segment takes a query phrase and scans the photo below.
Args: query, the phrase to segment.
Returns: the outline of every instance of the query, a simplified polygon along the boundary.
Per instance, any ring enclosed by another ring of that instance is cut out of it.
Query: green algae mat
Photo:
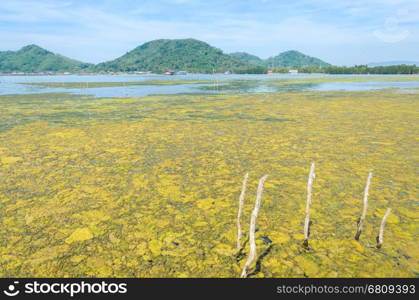
[[[236,218],[243,175],[249,172],[242,222],[246,240],[259,177],[268,173],[257,223],[256,239],[258,255],[249,277],[417,277],[419,273],[418,170],[419,94],[398,93],[393,90],[362,92],[320,92],[242,95],[174,95],[127,99],[108,99],[62,94],[14,95],[0,97],[0,277],[239,277],[249,251],[247,242],[242,256],[236,257]],[[311,161],[316,162],[316,178],[313,185],[309,249],[302,247],[307,177]],[[361,212],[363,192],[366,178],[370,169],[374,169],[364,230],[359,241],[353,239]],[[381,219],[388,206],[393,209],[386,223],[383,247],[376,249],[376,241]]]

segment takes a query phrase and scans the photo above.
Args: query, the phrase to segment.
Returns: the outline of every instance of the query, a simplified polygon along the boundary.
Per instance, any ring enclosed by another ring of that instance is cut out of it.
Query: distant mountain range
[[[266,60],[244,52],[226,54],[221,50],[201,41],[194,39],[160,39],[145,43],[120,57],[113,60],[97,64],[84,63],[49,51],[35,45],[26,46],[17,51],[0,51],[0,72],[115,72],[148,71],[160,73],[169,70],[184,70],[189,72],[202,73],[233,71],[237,70],[243,72],[256,66],[265,68],[280,67],[305,67],[310,66],[321,67],[331,65],[317,58],[311,57],[297,51],[287,51]]]
[[[370,67],[385,66],[403,65],[414,65],[419,66],[419,62],[417,61],[388,61],[386,62],[376,62],[367,64],[369,68]]]

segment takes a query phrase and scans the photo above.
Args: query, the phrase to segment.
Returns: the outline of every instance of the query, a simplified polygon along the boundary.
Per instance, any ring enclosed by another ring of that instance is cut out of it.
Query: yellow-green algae
[[[242,223],[246,230],[254,202],[257,183],[262,174],[271,174],[266,184],[257,225],[258,255],[269,249],[260,236],[267,236],[274,243],[260,262],[260,269],[253,273],[252,277],[415,277],[419,274],[418,219],[418,129],[419,94],[395,94],[390,90],[361,92],[322,92],[242,95],[159,96],[134,99],[99,99],[61,94],[0,97],[0,277],[81,277],[85,276],[148,277],[238,277],[245,260],[237,261],[235,256],[237,207],[243,173],[250,173]],[[316,161],[316,179],[313,187],[312,222],[309,251],[302,247],[306,180],[310,161]],[[366,175],[373,167],[375,171],[371,188],[365,230],[358,243],[353,238],[361,208],[361,201]],[[375,249],[375,240],[382,215],[389,204],[394,208],[385,229],[383,249]]]

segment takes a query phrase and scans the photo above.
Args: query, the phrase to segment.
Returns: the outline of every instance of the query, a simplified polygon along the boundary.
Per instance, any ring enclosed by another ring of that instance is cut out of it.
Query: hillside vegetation
[[[298,51],[292,50],[281,53],[278,55],[267,59],[266,62],[268,66],[281,67],[308,67],[312,66],[319,67],[326,67],[331,65],[317,58],[306,55]]]
[[[142,71],[163,72],[169,70],[186,70],[190,72],[200,72],[209,73],[213,72],[228,71],[233,69],[249,67],[249,64],[240,60],[223,53],[220,49],[215,48],[204,42],[193,39],[181,39],[177,40],[161,39],[148,42],[140,46],[120,57],[114,60],[107,62],[98,64],[94,69],[98,71]]]
[[[277,73],[287,73],[291,69],[297,69],[302,73],[353,74],[419,74],[419,66],[403,64],[399,65],[370,67],[366,65],[346,67],[332,65],[315,57],[309,56],[294,50],[284,52],[264,60],[254,55],[244,52],[238,52],[226,54],[221,50],[201,41],[194,39],[160,39],[145,43],[116,59],[97,64],[84,63],[46,50],[36,45],[28,45],[17,51],[0,51],[0,73],[22,72],[27,73],[52,72],[95,73],[100,72],[131,72],[142,71],[160,73],[170,70],[176,71],[183,70],[193,73],[217,73],[229,71],[240,74],[265,74],[270,69]]]
[[[292,67],[296,68],[307,67],[327,67],[332,65],[317,58],[303,54],[303,53],[293,50],[289,51],[283,52],[275,56],[264,60],[254,55],[244,52],[239,52],[231,53],[230,56],[239,59],[244,62],[252,64],[256,66],[262,66],[266,68],[273,69],[282,68],[280,67],[288,68]]]
[[[0,52],[0,72],[43,72],[50,71],[55,72],[59,71],[63,72],[68,71],[80,71],[85,70],[92,66],[91,64],[85,63],[65,57],[61,55],[53,53],[36,45],[28,45],[17,51],[6,51]]]
[[[230,56],[245,62],[258,66],[266,66],[266,62],[262,59],[257,56],[244,52],[235,52],[229,54]]]

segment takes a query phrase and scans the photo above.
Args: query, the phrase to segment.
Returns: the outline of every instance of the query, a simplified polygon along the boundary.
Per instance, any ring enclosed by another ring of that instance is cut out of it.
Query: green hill
[[[257,56],[249,54],[245,52],[238,52],[232,53],[229,55],[244,62],[257,66],[262,66],[270,68],[287,67],[326,67],[331,65],[317,58],[309,56],[294,50],[281,53],[275,57],[271,57],[265,60],[262,59]]]
[[[298,51],[292,50],[281,53],[277,56],[268,58],[265,62],[266,62],[267,66],[272,67],[326,67],[331,65],[319,59],[314,57],[308,56]]]
[[[89,68],[92,64],[83,63],[48,51],[36,45],[28,45],[17,51],[0,51],[0,72],[43,72],[50,71],[54,72],[61,71],[59,72],[68,71],[80,71]]]
[[[148,42],[136,48],[122,56],[114,60],[98,64],[95,68],[96,71],[142,71],[163,72],[169,70],[185,70],[191,72],[199,72],[210,73],[214,71],[221,72],[239,68],[247,68],[249,64],[240,60],[223,53],[220,49],[215,48],[204,42],[193,39],[161,39]]]
[[[263,66],[267,64],[262,59],[257,56],[244,52],[235,52],[228,54],[232,57],[242,61],[248,63],[259,66]]]
[[[36,72],[106,72],[111,71],[115,72],[148,71],[159,73],[169,70],[184,70],[195,73],[206,73],[232,71],[238,73],[266,73],[268,68],[293,67],[297,68],[308,67],[329,67],[329,64],[317,58],[308,56],[297,51],[289,51],[281,53],[277,56],[263,60],[257,56],[242,52],[224,54],[221,50],[211,46],[205,42],[193,39],[161,39],[145,43],[122,56],[113,60],[95,65],[81,62],[51,52],[35,45],[28,45],[17,51],[0,51],[0,72],[23,72],[27,73]]]

